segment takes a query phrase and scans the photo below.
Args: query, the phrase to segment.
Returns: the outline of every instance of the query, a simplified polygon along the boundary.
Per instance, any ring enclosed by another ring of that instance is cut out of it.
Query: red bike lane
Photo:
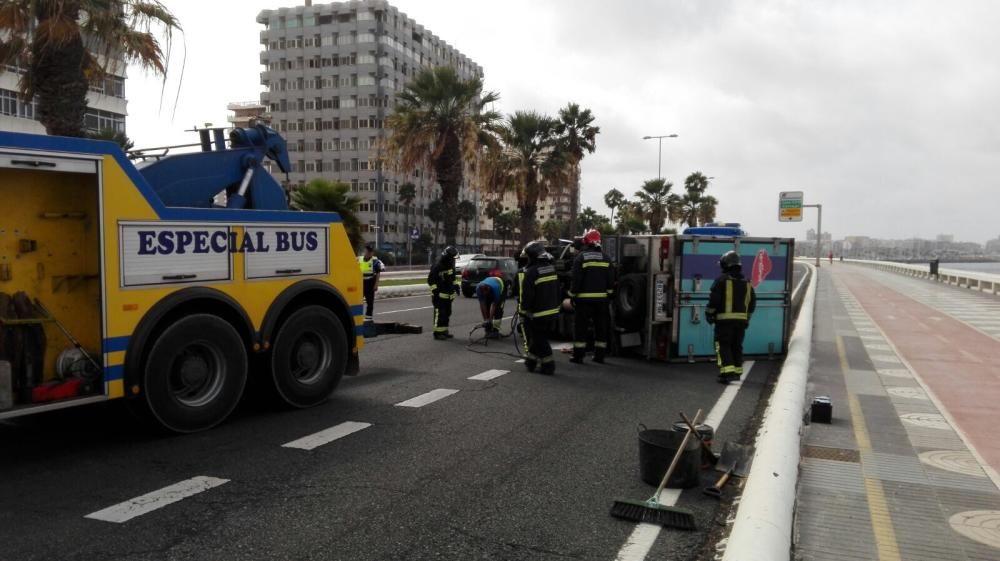
[[[919,376],[957,426],[958,430],[992,469],[994,474],[1000,472],[1000,439],[996,435],[1000,418],[1000,341],[958,320],[907,295],[874,280],[858,271],[840,269],[834,273],[850,290],[871,318],[895,347],[898,353]]]

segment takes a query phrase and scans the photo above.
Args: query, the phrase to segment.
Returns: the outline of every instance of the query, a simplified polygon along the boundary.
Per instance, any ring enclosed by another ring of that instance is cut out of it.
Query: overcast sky
[[[815,209],[807,209],[804,223],[777,222],[778,192],[804,190],[807,204],[823,204],[823,229],[838,239],[848,235],[905,238],[953,234],[957,240],[982,242],[1000,236],[1000,109],[1000,2],[957,0],[953,2],[859,0],[828,2],[765,0],[560,1],[396,0],[391,3],[484,67],[486,88],[500,93],[499,111],[531,109],[553,114],[570,100],[592,110],[601,129],[596,152],[583,161],[582,203],[607,214],[602,195],[614,187],[630,196],[647,180],[657,176],[657,142],[641,140],[642,135],[679,134],[662,142],[662,175],[680,191],[685,177],[696,170],[714,178],[708,192],[719,199],[718,219],[742,222],[752,236],[802,236],[815,225]],[[184,26],[183,42],[177,38],[163,98],[161,81],[133,70],[126,87],[129,104],[128,132],[140,148],[190,140],[182,131],[207,122],[225,124],[227,102],[259,99],[259,11],[298,4],[279,0],[164,0]],[[186,62],[176,108],[174,102],[185,48]]]

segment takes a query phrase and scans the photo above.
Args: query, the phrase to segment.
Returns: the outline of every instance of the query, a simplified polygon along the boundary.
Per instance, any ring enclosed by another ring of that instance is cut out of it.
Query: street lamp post
[[[650,136],[644,136],[642,140],[658,139],[659,146],[658,161],[658,170],[657,179],[662,178],[661,170],[662,154],[662,139],[667,138],[676,138],[680,135],[676,134],[668,134],[670,135]]]

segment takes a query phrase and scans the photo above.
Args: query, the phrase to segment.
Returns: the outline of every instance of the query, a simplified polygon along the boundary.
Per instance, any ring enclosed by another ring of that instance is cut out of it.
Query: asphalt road
[[[248,402],[226,424],[202,434],[167,437],[153,435],[135,424],[121,405],[113,403],[0,422],[0,561],[50,560],[275,559],[328,560],[615,559],[636,526],[608,516],[615,498],[646,499],[654,489],[638,480],[637,423],[667,429],[679,411],[711,410],[722,393],[711,364],[668,364],[613,357],[607,365],[573,365],[559,352],[556,377],[529,374],[515,360],[510,340],[468,350],[466,334],[480,320],[476,302],[459,297],[452,320],[453,341],[432,341],[429,296],[378,301],[376,319],[423,324],[424,335],[391,335],[369,340],[362,356],[362,375],[345,379],[331,401],[310,410],[287,411]],[[664,529],[658,536],[647,559],[693,559],[705,543],[719,504],[696,488],[682,492],[678,504],[694,510],[699,530],[692,532]],[[119,524],[84,517],[199,475],[227,482]],[[715,441],[736,440],[746,432],[764,382],[778,363],[759,362],[753,367],[719,426]],[[282,445],[345,422],[369,423],[368,427],[308,451]],[[395,406],[400,402],[443,388],[458,391],[420,408]],[[511,371],[488,381],[468,379],[490,369]],[[717,474],[705,470],[701,480],[708,485]]]

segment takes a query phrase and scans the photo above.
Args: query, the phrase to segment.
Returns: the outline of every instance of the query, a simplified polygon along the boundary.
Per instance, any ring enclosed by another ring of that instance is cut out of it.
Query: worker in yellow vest
[[[380,274],[384,268],[382,263],[378,258],[374,256],[374,249],[371,244],[367,244],[364,249],[364,255],[358,258],[359,264],[363,279],[363,295],[366,303],[365,314],[365,325],[373,323],[373,310],[375,295],[378,285]]]

